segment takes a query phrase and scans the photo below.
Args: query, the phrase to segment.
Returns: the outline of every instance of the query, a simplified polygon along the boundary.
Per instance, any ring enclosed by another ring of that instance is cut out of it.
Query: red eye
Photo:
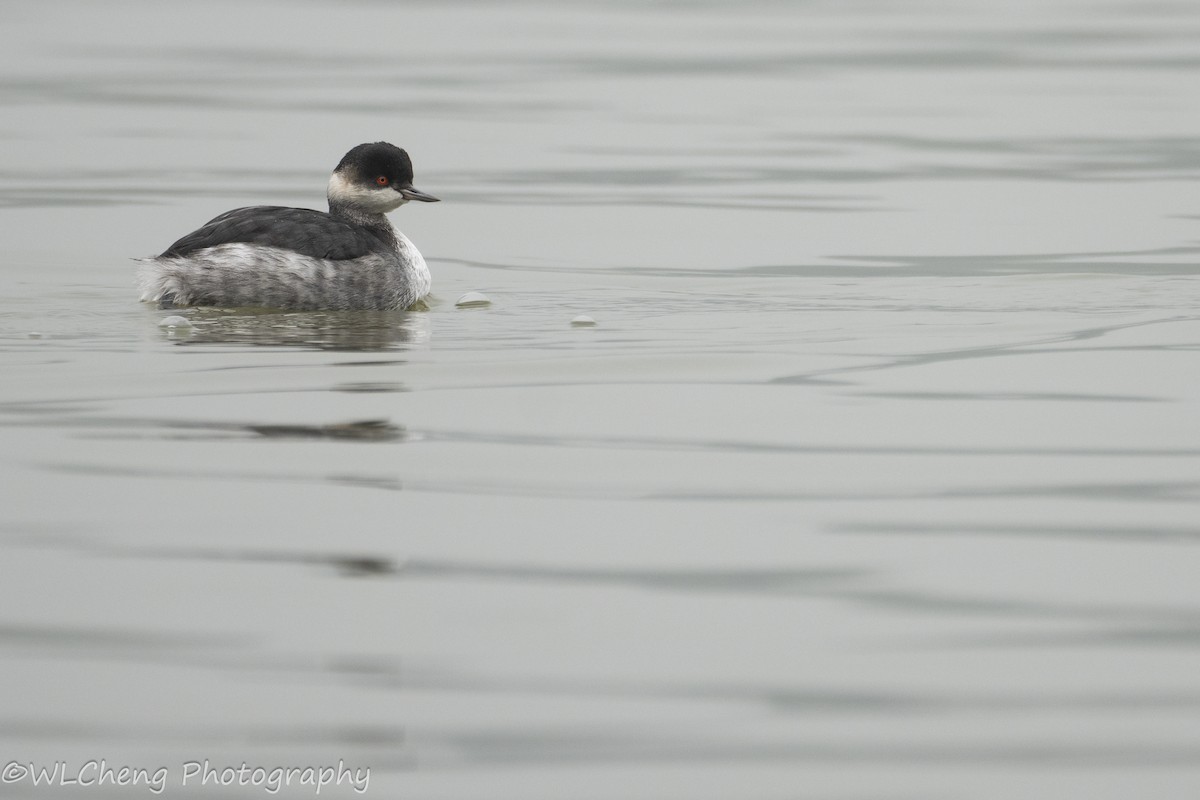
[[[388,177],[381,175],[376,178],[375,181],[379,186],[386,186],[390,183]]]

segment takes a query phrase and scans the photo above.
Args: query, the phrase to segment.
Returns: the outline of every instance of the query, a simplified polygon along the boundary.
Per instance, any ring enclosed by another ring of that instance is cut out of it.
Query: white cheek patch
[[[336,172],[331,175],[328,190],[328,198],[332,201],[349,205],[371,213],[385,213],[393,210],[408,201],[399,193],[388,187],[375,188],[353,183],[347,180],[342,174]]]

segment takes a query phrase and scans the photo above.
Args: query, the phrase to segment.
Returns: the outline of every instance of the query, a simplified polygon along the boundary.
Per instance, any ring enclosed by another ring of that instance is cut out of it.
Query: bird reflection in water
[[[198,308],[189,310],[187,317],[190,327],[167,328],[167,334],[181,345],[210,344],[231,344],[266,346],[303,347],[322,350],[373,351],[400,349],[427,341],[429,337],[429,326],[426,314],[408,311],[342,311],[286,312],[262,309],[216,309]]]

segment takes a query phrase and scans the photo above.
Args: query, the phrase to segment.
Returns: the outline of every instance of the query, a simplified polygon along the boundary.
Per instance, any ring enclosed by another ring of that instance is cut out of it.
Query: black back
[[[231,210],[216,217],[199,229],[177,240],[160,257],[185,256],[202,249],[228,243],[244,243],[279,248],[315,258],[338,260],[357,258],[372,253],[391,249],[385,231],[353,224],[317,210],[271,206],[255,206]]]

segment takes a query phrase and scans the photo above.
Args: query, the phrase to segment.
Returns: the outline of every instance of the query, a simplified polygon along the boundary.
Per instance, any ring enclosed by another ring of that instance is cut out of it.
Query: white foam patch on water
[[[456,301],[455,305],[459,308],[472,308],[485,307],[491,305],[491,299],[481,292],[472,291],[464,294]]]

